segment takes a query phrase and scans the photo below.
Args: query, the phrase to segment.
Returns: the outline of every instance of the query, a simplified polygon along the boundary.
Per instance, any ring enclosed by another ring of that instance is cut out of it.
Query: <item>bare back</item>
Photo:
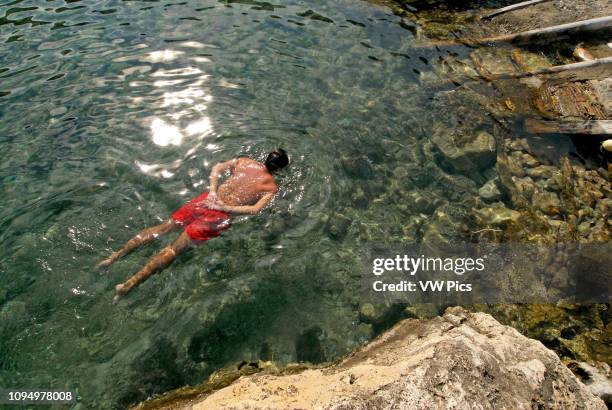
[[[231,172],[231,176],[218,187],[217,194],[219,198],[223,203],[234,206],[254,205],[265,193],[277,193],[277,185],[273,177],[268,171],[265,165],[259,162],[246,158],[238,158]]]

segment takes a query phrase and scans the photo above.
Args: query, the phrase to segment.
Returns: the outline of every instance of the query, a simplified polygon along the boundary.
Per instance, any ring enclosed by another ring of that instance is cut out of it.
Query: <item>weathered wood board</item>
[[[551,119],[580,120],[596,119],[603,120],[608,119],[608,114],[599,100],[599,95],[594,89],[589,82],[572,82],[558,85],[551,85],[546,83],[536,91],[534,102],[537,109],[542,113],[544,117]]]
[[[612,120],[596,120],[574,121],[550,121],[535,119],[527,119],[522,123],[526,132],[537,134],[553,133],[572,134],[588,134],[601,135],[612,134]]]

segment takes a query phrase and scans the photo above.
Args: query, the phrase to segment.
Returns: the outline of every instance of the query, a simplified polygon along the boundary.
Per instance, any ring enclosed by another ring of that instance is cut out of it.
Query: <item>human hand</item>
[[[214,194],[209,194],[204,203],[205,206],[210,209],[221,210],[224,204],[221,200],[217,198],[216,194],[212,193]]]
[[[222,211],[226,210],[226,207],[222,202],[218,201],[213,203],[212,203],[209,205],[208,206],[209,209]]]
[[[211,204],[216,202],[218,201],[217,194],[216,192],[212,191],[211,190],[208,194],[208,195],[205,202],[210,202]]]

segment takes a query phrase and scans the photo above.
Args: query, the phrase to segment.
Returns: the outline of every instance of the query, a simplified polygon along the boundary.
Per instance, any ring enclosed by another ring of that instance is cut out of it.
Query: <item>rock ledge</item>
[[[241,378],[197,402],[190,402],[187,407],[199,409],[387,409],[477,408],[482,409],[518,409],[537,408],[606,409],[605,404],[588,390],[559,359],[556,354],[537,341],[525,337],[513,328],[502,325],[488,314],[468,312],[460,307],[448,308],[443,316],[427,320],[405,320],[370,343],[338,363],[326,368],[305,370],[297,374],[275,375],[261,373]]]

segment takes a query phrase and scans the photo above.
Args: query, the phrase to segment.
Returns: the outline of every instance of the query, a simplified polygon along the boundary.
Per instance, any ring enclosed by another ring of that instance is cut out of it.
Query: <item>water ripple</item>
[[[372,230],[391,231],[379,215],[388,215],[388,221],[401,221],[407,214],[383,199],[397,182],[388,178],[416,150],[417,129],[427,121],[424,91],[418,87],[413,70],[431,70],[410,48],[412,38],[388,10],[363,2],[343,0],[325,3],[293,0],[281,3],[247,0],[157,2],[143,1],[71,1],[15,0],[0,4],[0,128],[2,206],[0,210],[0,310],[13,318],[10,327],[0,327],[0,337],[11,352],[9,378],[15,387],[46,387],[78,389],[86,407],[125,407],[145,396],[189,382],[197,382],[218,367],[240,358],[258,359],[262,344],[272,346],[279,360],[295,360],[295,337],[314,324],[337,336],[328,340],[335,358],[369,336],[355,326],[357,295],[351,274],[359,265],[359,249]],[[117,308],[109,306],[114,284],[139,268],[155,250],[150,247],[121,261],[104,277],[93,271],[94,263],[143,228],[161,222],[182,203],[206,189],[213,164],[241,155],[260,160],[278,146],[288,151],[292,164],[278,175],[280,193],[263,215],[238,217],[226,235],[186,255],[164,273],[153,277]],[[160,357],[172,357],[170,368],[157,368]],[[58,364],[51,368],[38,367],[48,359]],[[216,349],[214,358],[205,360],[207,348]],[[24,322],[20,331],[2,332]],[[177,378],[161,376],[173,371]]]

